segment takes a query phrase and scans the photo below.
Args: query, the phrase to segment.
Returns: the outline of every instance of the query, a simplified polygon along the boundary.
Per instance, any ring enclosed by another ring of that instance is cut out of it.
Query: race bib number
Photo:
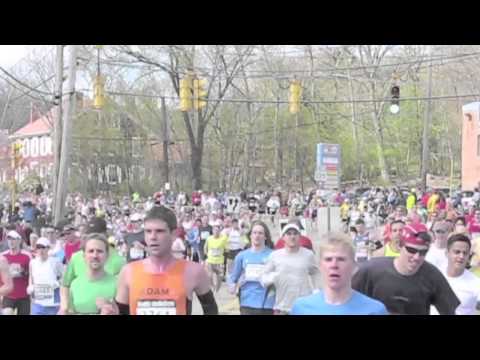
[[[131,248],[130,251],[130,258],[133,259],[143,259],[144,257],[144,251],[140,249],[135,248]]]
[[[176,306],[176,302],[173,300],[141,300],[137,302],[136,315],[177,315]]]
[[[210,253],[212,257],[221,257],[223,254],[223,249],[213,248],[211,250],[210,248]]]
[[[201,238],[202,240],[206,240],[210,235],[210,232],[206,231],[202,231],[201,234]]]
[[[245,280],[248,281],[259,281],[260,277],[263,273],[265,268],[265,264],[247,264],[246,268],[245,269]]]
[[[36,300],[52,300],[53,302],[54,294],[54,289],[52,286],[48,285],[42,285],[38,284],[34,286],[34,295]]]
[[[16,263],[12,263],[14,264],[10,264],[9,267],[10,273],[13,278],[21,277],[23,274],[23,270],[21,265]]]
[[[357,260],[360,259],[364,259],[368,258],[368,250],[365,242],[359,242],[357,243],[356,256]]]

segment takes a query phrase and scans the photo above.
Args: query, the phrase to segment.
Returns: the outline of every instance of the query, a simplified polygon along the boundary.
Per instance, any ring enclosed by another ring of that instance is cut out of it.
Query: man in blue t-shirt
[[[355,259],[355,250],[349,238],[344,234],[332,234],[320,247],[320,270],[322,278],[323,288],[322,290],[309,296],[299,298],[294,303],[289,315],[387,315],[388,313],[384,305],[380,302],[364,295],[352,289],[351,281],[356,266]]]

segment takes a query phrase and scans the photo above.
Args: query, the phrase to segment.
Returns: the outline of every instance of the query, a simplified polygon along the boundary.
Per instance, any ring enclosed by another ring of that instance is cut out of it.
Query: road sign
[[[317,160],[315,175],[315,179],[319,184],[320,188],[330,190],[339,187],[340,179],[341,157],[340,144],[332,144],[318,143],[317,148],[316,160]]]

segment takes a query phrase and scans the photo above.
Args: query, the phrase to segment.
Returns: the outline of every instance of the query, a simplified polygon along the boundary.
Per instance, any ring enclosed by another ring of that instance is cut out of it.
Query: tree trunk
[[[379,117],[379,110],[377,109],[377,105],[374,101],[373,105],[372,118],[374,126],[377,155],[382,179],[385,182],[389,184],[390,180],[388,172],[384,152],[383,137],[383,133]],[[375,100],[375,84],[371,82],[371,96],[372,100]]]

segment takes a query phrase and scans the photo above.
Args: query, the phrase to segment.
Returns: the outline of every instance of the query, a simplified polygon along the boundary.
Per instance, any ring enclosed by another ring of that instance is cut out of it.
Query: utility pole
[[[65,210],[65,202],[68,185],[68,174],[70,153],[72,120],[75,111],[76,99],[76,92],[75,92],[77,49],[77,45],[70,45],[68,65],[67,86],[65,108],[63,115],[63,125],[62,134],[59,173],[57,183],[54,219],[56,224],[63,218]]]
[[[359,141],[357,132],[356,117],[356,104],[354,101],[355,97],[353,83],[351,75],[350,70],[348,70],[348,74],[349,88],[351,104],[352,129],[353,133],[352,133],[355,151],[356,170],[357,170],[356,176],[360,181],[360,173],[361,175],[360,166],[361,165],[360,158],[360,152]]]
[[[275,180],[275,185],[278,186],[280,182],[279,179],[280,179],[279,174],[279,139],[278,132],[279,110],[279,98],[277,95],[277,101],[275,110],[274,129],[274,158]]]
[[[62,99],[63,77],[63,45],[56,45],[56,64],[55,87],[55,97],[54,101],[57,107],[54,116],[54,127],[53,150],[54,163],[52,176],[53,180],[53,192],[54,196],[53,203],[54,210],[56,207],[56,194],[59,170],[61,147],[62,121]]]
[[[169,140],[169,132],[167,115],[166,111],[165,98],[161,97],[162,116],[163,124],[162,135],[163,133],[163,155],[164,157],[163,168],[165,183],[169,183],[169,156],[168,152]]]
[[[426,180],[428,171],[429,154],[428,133],[429,129],[429,125],[431,121],[432,111],[432,103],[431,99],[432,93],[432,61],[430,60],[428,71],[427,97],[428,98],[425,116],[423,125],[422,150],[421,175],[422,186],[424,191],[426,191]],[[431,58],[433,52],[433,48],[431,45],[429,48],[429,57]]]

